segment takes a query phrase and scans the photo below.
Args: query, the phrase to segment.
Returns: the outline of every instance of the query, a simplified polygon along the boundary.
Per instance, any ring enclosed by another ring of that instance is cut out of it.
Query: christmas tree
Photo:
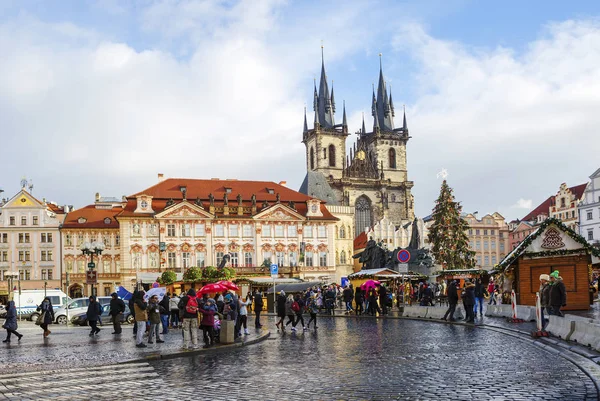
[[[469,241],[466,232],[469,228],[467,222],[460,217],[462,208],[459,203],[454,200],[452,190],[444,179],[441,187],[440,194],[436,202],[432,215],[433,223],[429,229],[429,233],[428,238],[431,245],[431,250],[437,263],[442,264],[444,269],[469,269],[475,266],[474,252],[469,249]]]

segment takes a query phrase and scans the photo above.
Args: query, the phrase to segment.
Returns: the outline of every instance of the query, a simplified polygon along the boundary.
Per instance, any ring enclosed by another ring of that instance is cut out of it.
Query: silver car
[[[67,324],[67,309],[70,318],[77,314],[86,313],[89,305],[89,298],[85,297],[86,298],[75,298],[65,307],[58,308],[55,312],[55,323],[60,324]],[[103,308],[110,304],[111,297],[99,297],[97,298]]]

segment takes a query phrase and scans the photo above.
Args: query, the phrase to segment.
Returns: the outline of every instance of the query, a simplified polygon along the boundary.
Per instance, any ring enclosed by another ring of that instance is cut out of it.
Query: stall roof
[[[363,276],[373,276],[387,278],[394,278],[401,277],[401,274],[393,270],[385,268],[380,268],[378,269],[365,269],[348,275],[348,279],[360,278]]]
[[[274,281],[276,285],[283,284],[303,283],[304,281],[300,279],[296,278],[278,278],[274,279],[269,277],[251,277],[247,278],[242,278],[235,280],[235,282],[246,281],[252,284],[255,284],[267,286],[272,286]]]
[[[160,277],[162,273],[137,273],[137,280],[142,282],[144,284],[152,284],[156,282],[158,277]],[[176,277],[177,277],[175,281],[182,281],[183,279],[183,273],[176,273]]]
[[[321,287],[324,283],[319,281],[313,281],[309,282],[293,283],[277,285],[275,289],[278,291],[284,290],[287,293],[295,293],[304,291],[309,288],[315,286]],[[272,294],[274,289],[271,287],[265,292]]]

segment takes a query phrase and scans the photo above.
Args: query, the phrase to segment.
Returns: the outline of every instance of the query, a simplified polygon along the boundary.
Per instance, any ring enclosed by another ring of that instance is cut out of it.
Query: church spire
[[[307,119],[306,110],[306,105],[304,108],[304,122],[303,133],[307,133],[308,131]]]
[[[392,117],[395,117],[395,111],[392,98],[392,89],[390,84],[389,106],[391,110]]]
[[[362,135],[366,135],[365,121],[364,116],[364,111],[362,114]]]
[[[317,129],[320,124],[319,115],[319,100],[316,87],[316,80],[315,78],[314,87],[314,98],[313,105],[315,113],[314,122],[314,129]]]
[[[393,124],[393,120],[392,116],[390,112],[390,107],[388,103],[388,98],[386,86],[382,70],[382,55],[380,52],[380,70],[376,101],[376,113],[378,116],[380,128],[385,131],[393,131],[394,128]]]
[[[334,107],[330,95],[324,63],[324,55],[323,46],[321,46],[322,52],[322,65],[319,89],[318,94],[318,118],[322,127],[327,128],[333,128],[334,124],[334,117],[333,119]]]
[[[334,114],[336,110],[335,104],[334,93],[333,83],[333,79],[332,81],[331,98],[331,108],[333,112]]]
[[[404,110],[403,111],[403,128],[404,132],[406,132],[408,131],[407,124],[405,109],[405,106],[403,106]]]
[[[343,115],[342,128],[346,133],[348,128],[347,122],[347,119],[345,105],[345,99],[343,102]]]
[[[374,86],[373,84],[373,88],[372,109],[372,116],[374,117],[373,130],[375,131],[379,129],[380,128],[378,114],[378,103],[375,94]]]

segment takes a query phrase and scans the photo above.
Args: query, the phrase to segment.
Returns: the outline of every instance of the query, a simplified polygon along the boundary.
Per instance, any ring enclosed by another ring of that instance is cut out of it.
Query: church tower
[[[335,124],[334,116],[336,108],[333,86],[330,93],[324,64],[323,47],[322,48],[322,66],[318,91],[315,81],[313,102],[314,118],[313,128],[309,130],[305,111],[304,119],[303,142],[306,148],[306,159],[307,171],[320,173],[327,177],[333,177],[333,179],[341,179],[344,166],[344,162],[346,158],[346,149],[345,145],[348,134],[345,105],[343,109],[343,117],[342,124]]]
[[[335,104],[333,89],[330,94],[322,56],[321,77],[318,92],[315,82],[313,107],[315,115],[313,129],[309,129],[305,110],[304,120],[303,141],[306,147],[307,174],[299,192],[322,199],[330,205],[350,206],[355,208],[355,237],[368,227],[372,227],[385,217],[397,227],[412,222],[414,218],[414,199],[411,192],[414,183],[408,180],[406,146],[410,138],[404,109],[402,125],[399,129],[394,126],[395,109],[391,92],[384,78],[381,57],[377,90],[373,89],[371,103],[373,122],[372,131],[367,133],[364,115],[361,128],[356,133],[357,139],[346,156],[346,140],[348,133],[345,105],[342,124],[336,125],[334,120]]]

